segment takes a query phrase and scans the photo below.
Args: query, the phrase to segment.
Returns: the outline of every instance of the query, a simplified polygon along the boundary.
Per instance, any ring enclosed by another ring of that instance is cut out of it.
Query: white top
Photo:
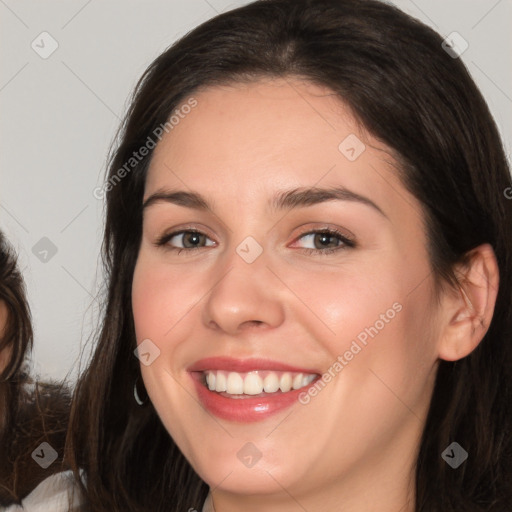
[[[22,500],[21,505],[14,504],[2,509],[2,512],[69,512],[70,504],[74,507],[79,507],[82,503],[80,491],[71,470],[54,474],[44,480],[28,495]],[[201,512],[215,512],[211,495],[209,491]],[[74,487],[73,500],[74,501],[70,502],[71,492]]]
[[[71,470],[54,474],[44,480],[28,495],[22,500],[21,505],[14,504],[3,509],[3,512],[68,512],[70,505],[77,507],[82,503],[80,491]],[[72,488],[76,488],[73,494],[73,501],[70,502]]]
[[[215,508],[214,508],[212,499],[211,492],[209,492],[203,505],[201,512],[215,512]]]

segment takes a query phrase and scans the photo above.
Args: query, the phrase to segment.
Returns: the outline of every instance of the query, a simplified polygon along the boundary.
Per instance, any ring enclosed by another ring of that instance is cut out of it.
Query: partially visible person
[[[33,333],[30,309],[27,301],[24,281],[17,264],[17,255],[0,231],[0,509],[10,511],[22,510],[26,512],[68,510],[67,490],[70,486],[71,479],[62,462],[70,402],[70,392],[64,383],[50,382],[37,382],[30,376],[27,358],[33,346]],[[54,454],[51,450],[55,450],[57,458],[48,465]],[[51,448],[41,443],[48,443]]]

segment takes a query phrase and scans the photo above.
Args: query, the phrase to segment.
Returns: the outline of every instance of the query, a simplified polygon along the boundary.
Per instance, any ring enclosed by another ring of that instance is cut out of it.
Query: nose
[[[285,293],[282,284],[268,267],[264,251],[253,263],[246,262],[234,249],[231,254],[221,263],[212,270],[218,273],[221,277],[216,280],[203,306],[202,319],[206,328],[222,331],[227,334],[234,335],[239,334],[245,330],[276,328],[284,321],[284,307]]]

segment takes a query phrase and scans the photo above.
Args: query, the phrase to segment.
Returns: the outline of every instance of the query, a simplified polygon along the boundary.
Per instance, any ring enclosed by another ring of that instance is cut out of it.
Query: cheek
[[[401,286],[390,288],[391,291],[382,305],[386,307],[393,304],[392,310],[375,311],[374,316],[356,337],[362,334],[367,342],[357,356],[358,361],[344,376],[351,381],[351,388],[360,389],[367,407],[367,420],[371,423],[380,418],[387,424],[390,432],[395,428],[397,419],[410,420],[411,415],[421,418],[426,412],[435,376],[436,362],[435,345],[435,325],[428,305],[431,299],[429,281],[424,282],[412,292],[405,275]]]
[[[425,279],[429,274],[428,261],[416,261],[414,266],[404,266],[399,258],[383,258],[361,270],[334,274],[329,278],[316,279],[304,290],[304,295],[325,323],[315,322],[314,337],[322,342],[326,351],[330,354],[332,373],[345,375],[336,385],[341,387],[341,381],[350,381],[352,386],[369,389],[375,387],[385,389],[385,385],[378,377],[403,396],[410,396],[414,401],[424,390],[424,385],[430,381],[430,373],[436,361],[435,348],[435,320],[432,315],[431,299],[432,295],[431,279]],[[342,361],[336,368],[332,368],[341,355]],[[326,324],[330,329],[330,334],[326,329]],[[380,396],[379,392],[372,396]]]
[[[288,274],[290,286],[300,297],[302,302],[309,310],[300,322],[307,318],[315,339],[322,342],[329,353],[334,358],[350,349],[352,341],[357,340],[362,348],[369,346],[370,340],[381,337],[390,330],[389,326],[396,322],[403,297],[401,290],[401,281],[391,272],[392,268],[390,262],[382,261],[369,263],[363,267],[348,264],[329,273],[312,273],[308,275],[303,273]]]
[[[142,256],[136,264],[132,286],[132,305],[137,341],[148,338],[157,340],[163,338],[176,321],[175,317],[179,317],[179,313],[187,302],[187,287],[180,284],[179,279],[175,272],[171,272],[146,259]]]
[[[141,364],[140,368],[144,384],[152,402],[168,431],[173,435],[177,435],[180,440],[183,436],[171,428],[177,424],[173,414],[169,415],[169,411],[182,410],[187,399],[181,392],[181,387],[175,385],[175,379],[171,375],[178,375],[175,367],[180,344],[176,341],[182,334],[178,332],[181,325],[173,331],[173,327],[185,313],[187,309],[186,286],[176,284],[177,275],[164,265],[158,264],[141,251],[134,272],[132,287],[132,307],[137,344],[148,338],[159,350],[158,356],[148,365]]]

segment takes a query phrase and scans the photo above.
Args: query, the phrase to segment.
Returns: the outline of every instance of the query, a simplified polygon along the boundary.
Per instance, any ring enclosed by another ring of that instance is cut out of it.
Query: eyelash
[[[300,235],[297,239],[298,240],[305,236],[315,234],[325,234],[334,236],[344,243],[342,245],[334,248],[318,249],[304,248],[302,249],[306,254],[327,255],[346,249],[356,247],[356,242],[335,229],[329,228],[308,231]],[[172,238],[178,235],[190,233],[196,233],[207,236],[199,230],[193,229],[186,229],[177,231],[161,236],[155,243],[156,246],[161,247],[165,246]],[[174,247],[169,245],[167,249],[174,251],[177,251],[178,256],[183,251],[189,253],[203,247],[181,248]]]

